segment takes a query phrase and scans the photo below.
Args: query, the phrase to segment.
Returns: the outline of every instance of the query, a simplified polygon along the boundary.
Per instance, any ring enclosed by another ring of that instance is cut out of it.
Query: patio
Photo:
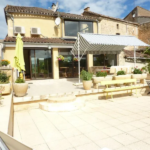
[[[32,147],[36,150],[99,150],[104,147],[110,148],[112,150],[150,150],[150,105],[149,96],[144,96],[137,98],[130,96],[123,97],[112,100],[99,100],[97,95],[92,95],[90,96],[82,97],[86,102],[86,106],[79,110],[70,112],[49,112],[43,111],[39,109],[30,109],[23,111],[14,112],[14,137]]]

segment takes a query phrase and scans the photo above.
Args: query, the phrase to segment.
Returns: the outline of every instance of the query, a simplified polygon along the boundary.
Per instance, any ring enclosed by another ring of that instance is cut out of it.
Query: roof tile
[[[64,40],[60,38],[47,38],[33,37],[24,37],[22,38],[23,42],[28,43],[51,43],[66,44],[73,44],[76,42],[74,41],[70,41]],[[16,38],[14,37],[9,37],[7,36],[4,40],[4,42],[16,42]]]
[[[21,13],[28,14],[26,13],[37,15],[41,14],[39,15],[52,16],[58,16],[58,12],[53,12],[52,10],[40,8],[38,7],[31,7],[17,6],[7,5],[4,9],[5,13],[7,12],[12,13],[10,12],[15,13]],[[96,17],[85,16],[81,15],[73,14],[61,12],[59,12],[60,17],[71,18],[86,20],[96,20]]]

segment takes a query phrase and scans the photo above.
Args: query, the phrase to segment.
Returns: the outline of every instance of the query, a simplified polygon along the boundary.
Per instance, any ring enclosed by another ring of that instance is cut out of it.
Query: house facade
[[[132,35],[138,37],[138,24],[124,20],[119,19],[91,12],[89,7],[84,10],[83,14],[79,15],[61,12],[41,8],[34,7],[30,7],[12,6],[9,5],[4,8],[5,16],[8,27],[8,34],[4,40],[5,47],[3,53],[4,59],[9,59],[13,67],[13,60],[15,55],[15,51],[16,37],[19,32],[22,36],[22,39],[24,43],[24,55],[26,72],[26,78],[35,79],[42,79],[53,78],[53,79],[78,77],[77,63],[74,59],[73,55],[70,52],[77,38],[77,34],[78,32],[102,34],[121,35]],[[81,69],[87,70],[93,66],[103,66],[124,65],[124,53],[122,52],[119,54],[107,54],[107,57],[105,54],[97,55],[90,54],[84,55],[81,64]],[[66,59],[63,61],[58,61],[58,56],[61,55]],[[131,50],[133,48],[129,47],[127,49]],[[55,5],[52,6],[54,9]]]
[[[129,21],[136,22],[140,24],[142,24],[150,21],[150,11],[143,8],[139,6],[135,7],[124,19],[124,20]]]

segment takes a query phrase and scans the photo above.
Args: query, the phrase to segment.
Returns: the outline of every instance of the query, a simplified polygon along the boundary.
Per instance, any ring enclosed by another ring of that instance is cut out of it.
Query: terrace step
[[[75,98],[74,100],[70,100],[70,101],[68,100],[64,101],[64,98],[62,103],[59,98],[59,101],[52,101],[48,100],[48,102],[43,102],[39,103],[39,108],[46,111],[71,111],[79,109],[85,105],[85,101],[83,99],[79,98]]]

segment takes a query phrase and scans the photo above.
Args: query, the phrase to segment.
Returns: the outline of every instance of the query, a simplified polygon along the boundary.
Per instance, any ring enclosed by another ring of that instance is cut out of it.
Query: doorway
[[[34,49],[30,50],[32,49],[28,50],[24,50],[25,65],[26,71],[26,75],[25,73],[27,80],[28,78],[33,79],[43,79],[52,78],[52,59],[51,50],[46,50]]]

